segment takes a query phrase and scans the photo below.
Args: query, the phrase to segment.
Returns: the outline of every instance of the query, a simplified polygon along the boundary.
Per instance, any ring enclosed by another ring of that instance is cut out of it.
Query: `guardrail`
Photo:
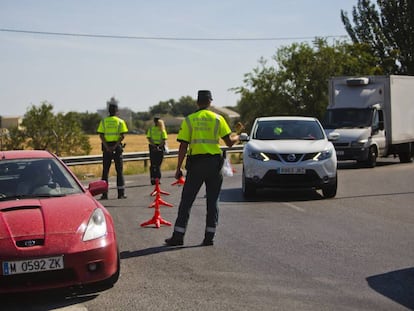
[[[102,164],[102,155],[88,155],[86,156],[75,156],[61,157],[62,161],[69,166],[81,165],[96,164]],[[149,152],[131,152],[127,153],[123,153],[123,162],[130,161],[145,161],[149,160]],[[228,153],[239,153],[243,152],[243,145],[235,145],[231,148],[225,147],[220,148]],[[174,149],[169,151],[170,152],[163,157],[165,158],[172,158],[177,157],[178,153],[178,149]]]

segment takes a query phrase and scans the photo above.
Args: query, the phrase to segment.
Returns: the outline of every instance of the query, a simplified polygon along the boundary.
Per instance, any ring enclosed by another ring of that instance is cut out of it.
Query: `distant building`
[[[1,119],[0,127],[3,128],[9,129],[14,128],[21,128],[22,118],[23,117],[17,116],[7,116],[9,117],[2,116]]]
[[[240,119],[240,114],[230,109],[224,107],[210,106],[210,110],[224,116],[226,116],[228,117],[231,124],[233,124],[239,121]]]

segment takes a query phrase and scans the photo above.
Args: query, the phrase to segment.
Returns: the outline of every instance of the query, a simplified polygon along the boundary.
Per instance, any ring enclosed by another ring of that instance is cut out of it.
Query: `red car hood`
[[[64,197],[41,199],[33,199],[9,201],[0,202],[0,239],[9,238],[17,239],[25,237],[34,237],[43,238],[47,235],[56,234],[75,234],[80,231],[83,231],[94,209],[100,205],[90,196],[83,194],[78,195],[72,195]]]

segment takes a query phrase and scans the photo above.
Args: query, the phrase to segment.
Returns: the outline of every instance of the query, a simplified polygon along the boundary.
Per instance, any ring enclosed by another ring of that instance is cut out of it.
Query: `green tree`
[[[79,123],[78,114],[74,112],[70,112],[66,114],[60,113],[56,115],[56,127],[54,131],[54,135],[56,140],[56,153],[60,154],[71,155],[85,155],[90,153],[91,147],[88,136],[84,134]],[[97,127],[95,122],[95,128]]]
[[[11,131],[10,138],[14,141],[7,144],[8,149],[22,149],[27,146],[32,149],[49,150],[60,155],[75,155],[90,154],[91,148],[88,137],[82,132],[77,113],[71,113],[65,114],[59,113],[56,117],[53,113],[53,107],[50,103],[44,102],[38,107],[33,105],[26,113],[22,121],[22,130],[18,129]]]
[[[80,123],[81,128],[84,133],[89,134],[96,134],[96,131],[99,123],[102,118],[101,117],[98,113],[91,113],[88,112],[84,113],[79,113],[77,117]]]
[[[145,128],[147,121],[151,120],[151,114],[148,112],[133,112],[132,115],[132,123],[134,128],[137,129],[141,129],[143,132]]]
[[[282,115],[304,115],[322,118],[328,102],[328,80],[331,76],[342,75],[364,75],[382,73],[376,65],[378,61],[376,57],[372,56],[367,45],[359,44],[352,44],[337,41],[331,47],[324,39],[316,38],[312,46],[307,43],[296,43],[278,50],[273,58],[274,66],[268,66],[267,61],[262,58],[259,62],[259,67],[255,68],[253,72],[245,74],[244,85],[234,90],[242,95],[238,105],[242,121],[247,127],[251,126],[254,119],[259,116]]]
[[[411,0],[377,0],[376,6],[369,0],[358,0],[358,5],[353,7],[352,14],[353,26],[346,11],[341,10],[341,18],[346,30],[354,43],[367,44],[374,55],[380,59],[380,64],[385,74],[414,74],[414,2]]]
[[[14,127],[10,129],[9,128],[8,134],[4,136],[3,135],[2,148],[4,150],[23,150],[25,146],[26,137],[22,131],[20,131],[18,127]]]
[[[31,109],[26,112],[22,121],[22,126],[24,129],[25,136],[27,137],[27,146],[33,149],[48,150],[54,150],[56,146],[56,139],[53,131],[55,130],[56,126],[56,121],[55,117],[53,113],[53,106],[47,102],[43,102],[39,107],[32,105]]]
[[[183,96],[176,102],[174,101],[171,106],[171,114],[174,116],[186,116],[196,111],[197,110],[197,106],[196,101],[190,96]]]
[[[149,111],[152,116],[155,115],[163,115],[170,114],[171,112],[171,107],[174,105],[175,101],[174,99],[168,99],[170,100],[160,102],[156,105],[149,108]]]

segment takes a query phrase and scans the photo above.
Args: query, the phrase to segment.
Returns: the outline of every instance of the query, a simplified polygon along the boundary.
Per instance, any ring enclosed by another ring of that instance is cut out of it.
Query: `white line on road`
[[[285,202],[283,204],[291,208],[300,212],[305,212],[305,209],[302,208],[291,203]]]

